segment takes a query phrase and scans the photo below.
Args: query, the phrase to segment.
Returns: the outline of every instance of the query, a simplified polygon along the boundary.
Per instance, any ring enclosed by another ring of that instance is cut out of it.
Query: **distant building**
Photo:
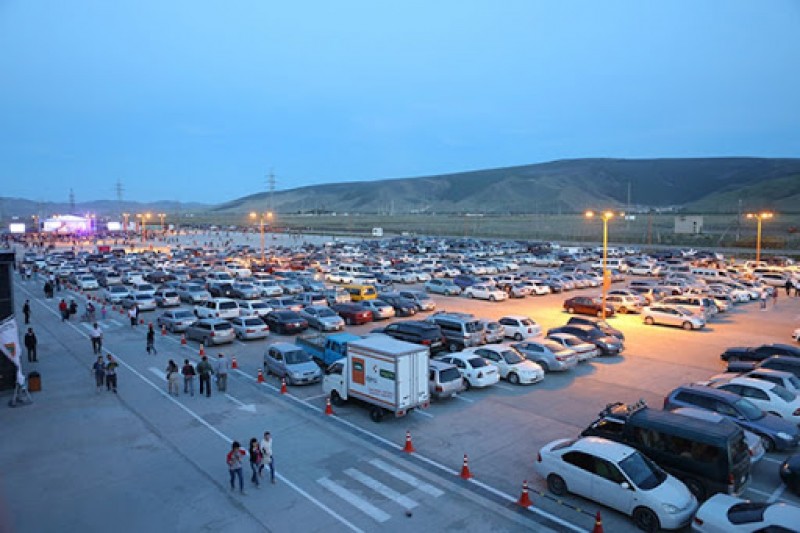
[[[674,220],[674,232],[677,234],[698,234],[702,233],[703,225],[703,216],[676,216]]]

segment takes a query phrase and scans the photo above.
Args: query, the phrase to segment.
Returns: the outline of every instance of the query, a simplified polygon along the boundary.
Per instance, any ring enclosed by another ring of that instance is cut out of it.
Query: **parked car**
[[[800,495],[800,454],[792,454],[782,464],[779,471],[779,474],[783,482],[786,484],[787,488],[796,495]]]
[[[249,340],[266,338],[269,334],[269,328],[262,319],[256,316],[241,316],[229,320],[233,327],[236,337],[241,340]]]
[[[502,301],[507,299],[508,295],[503,291],[483,283],[468,286],[463,292],[465,297],[494,301]]]
[[[484,358],[470,353],[456,352],[437,358],[437,360],[447,363],[455,365],[458,369],[464,379],[466,389],[488,387],[498,382],[500,378],[498,369]]]
[[[495,344],[474,348],[470,348],[461,353],[471,353],[484,358],[497,367],[500,374],[501,379],[505,379],[510,383],[515,385],[522,384],[534,384],[544,380],[544,370],[536,363],[527,359],[518,352],[512,347],[499,344]]]
[[[262,318],[272,311],[273,309],[261,300],[243,300],[238,302],[240,316],[253,316]]]
[[[194,314],[200,318],[214,318],[231,319],[240,316],[238,303],[232,299],[226,298],[213,298],[194,306]]]
[[[429,390],[431,398],[439,400],[453,396],[465,389],[464,379],[456,366],[445,362],[433,359],[429,361]]]
[[[698,506],[698,502],[685,485],[664,471],[639,451],[626,445],[597,437],[585,437],[578,439],[560,439],[543,446],[539,452],[534,467],[538,474],[547,480],[548,490],[558,496],[563,496],[570,492],[612,508],[626,515],[630,515],[638,528],[645,531],[657,531],[661,529],[679,529],[689,524]]]
[[[381,333],[395,338],[404,341],[427,346],[432,353],[437,352],[444,349],[444,339],[440,326],[423,321],[408,320],[410,321],[397,322],[391,323],[384,327],[373,330],[372,333]]]
[[[292,296],[284,296],[282,297],[265,299],[265,303],[274,310],[288,310],[298,312],[303,308],[302,304],[298,302]]]
[[[716,494],[701,505],[693,519],[692,530],[699,533],[718,533],[787,532],[796,531],[800,520],[800,508],[790,504],[784,503],[753,502],[725,494]]]
[[[424,287],[428,292],[448,296],[453,296],[461,294],[462,288],[456,284],[453,280],[442,278],[435,278],[425,283]]]
[[[501,343],[505,338],[505,329],[503,325],[498,322],[484,319],[480,321],[483,327],[484,338],[483,342],[487,344]]]
[[[160,307],[172,307],[180,305],[180,299],[177,292],[172,289],[160,289],[156,291],[156,292],[154,297],[157,305]]]
[[[745,372],[756,369],[769,369],[791,373],[800,378],[800,358],[796,358],[791,356],[775,355],[768,358],[757,363],[751,362],[744,362],[732,361],[728,363],[728,372]]]
[[[266,374],[272,374],[280,378],[284,378],[289,385],[310,384],[320,382],[322,378],[321,368],[315,363],[310,355],[294,344],[280,342],[273,344],[266,350],[263,361],[264,370]]]
[[[334,303],[331,308],[340,315],[347,325],[361,325],[373,321],[373,314],[371,310],[367,309],[356,303]]]
[[[326,305],[324,306],[310,306],[303,309],[298,313],[308,322],[308,326],[324,332],[329,331],[340,331],[344,329],[345,323],[343,319],[331,308]]]
[[[186,338],[190,340],[196,340],[205,346],[216,345],[233,342],[235,336],[234,329],[230,323],[226,320],[218,318],[201,318],[186,329]]]
[[[767,381],[745,377],[735,377],[727,381],[719,381],[711,384],[712,387],[734,393],[745,398],[764,411],[781,417],[796,424],[800,423],[800,399],[796,394],[777,384]]]
[[[93,275],[89,274],[85,274],[78,277],[76,281],[76,284],[79,289],[84,291],[91,290],[96,290],[100,288],[98,281]]]
[[[124,309],[129,309],[136,305],[140,311],[153,311],[157,307],[155,298],[150,293],[132,293],[121,299],[120,303]]]
[[[167,310],[157,317],[156,321],[157,327],[164,327],[169,331],[175,333],[184,331],[198,319],[188,310],[182,309],[175,309],[173,310]]]
[[[194,305],[201,303],[210,299],[211,295],[205,288],[198,284],[187,283],[179,285],[177,291],[181,301]]]
[[[565,371],[574,368],[578,362],[578,355],[576,351],[561,344],[551,339],[546,339],[539,341],[524,341],[510,345],[526,358],[540,365],[545,372],[558,371]],[[594,345],[589,345],[593,351],[595,349]]]
[[[214,282],[208,284],[208,292],[212,298],[232,298],[236,297],[234,291],[232,283],[220,282]]]
[[[568,324],[548,331],[548,336],[554,333],[568,333],[573,335],[586,342],[591,342],[600,349],[600,355],[607,356],[615,356],[621,354],[624,348],[622,341],[616,337],[605,334],[597,328],[588,325],[572,324]]]
[[[565,349],[572,350],[576,355],[578,362],[584,362],[600,355],[600,349],[593,343],[587,342],[570,333],[566,333],[548,332],[546,339],[554,342],[560,345]]]
[[[790,356],[800,358],[800,347],[783,344],[767,344],[757,347],[734,347],[726,349],[720,356],[723,361],[760,361],[774,355]]]
[[[576,313],[603,317],[602,306],[602,300],[598,298],[594,297],[577,296],[565,300],[562,307],[570,314],[574,314]],[[609,317],[614,315],[614,311],[613,307],[607,304],[605,316]]]
[[[607,304],[609,305],[614,309],[615,313],[621,314],[634,313],[638,313],[642,312],[642,306],[639,300],[638,296],[634,296],[621,294],[608,294],[606,300]]]
[[[381,299],[374,299],[370,300],[363,300],[356,303],[364,309],[372,312],[374,320],[381,320],[395,317],[396,313],[394,307],[393,307]]]
[[[400,296],[409,300],[415,304],[418,311],[433,311],[436,307],[436,303],[429,295],[422,291],[399,291]],[[385,295],[381,297],[385,299]]]
[[[264,322],[268,325],[271,331],[280,334],[288,335],[302,332],[308,329],[308,322],[295,311],[287,310],[276,310],[269,313],[263,318]]]
[[[591,326],[601,331],[603,334],[616,337],[624,342],[625,337],[622,331],[609,325],[608,322],[597,318],[585,316],[571,316],[566,323],[568,325],[577,325],[582,324]]]
[[[680,327],[686,330],[697,330],[701,329],[705,326],[706,322],[703,316],[693,313],[681,307],[667,304],[655,304],[644,308],[642,311],[643,322],[648,325],[663,325]]]
[[[244,300],[256,299],[260,298],[262,293],[261,289],[250,283],[236,282],[231,285],[231,293],[233,298]]]
[[[537,337],[541,335],[542,331],[541,326],[532,319],[526,316],[518,315],[510,315],[501,317],[498,321],[504,328],[506,337],[512,338],[518,341],[531,337]]]
[[[413,316],[417,314],[418,310],[416,303],[412,300],[400,296],[399,293],[389,292],[381,294],[380,299],[393,307],[395,311],[395,316],[404,317]]]
[[[109,285],[103,292],[104,299],[113,304],[119,304],[122,300],[130,295],[128,288],[122,285]]]
[[[763,459],[766,453],[761,437],[754,433],[746,429],[742,429],[748,449],[751,465],[756,463]],[[713,422],[718,422],[726,418],[715,412],[692,407],[682,407],[672,410],[673,413],[679,414],[690,417]]]

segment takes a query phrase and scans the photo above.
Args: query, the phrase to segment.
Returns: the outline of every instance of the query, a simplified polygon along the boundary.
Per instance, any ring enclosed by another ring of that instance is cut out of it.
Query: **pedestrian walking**
[[[796,297],[800,297],[800,279],[796,279],[793,283],[794,283],[794,296]]]
[[[152,353],[154,355],[158,354],[154,344],[155,342],[155,333],[154,329],[153,324],[149,324],[149,325],[146,337],[146,350],[148,354]]]
[[[216,364],[216,375],[218,390],[221,392],[225,392],[227,389],[227,381],[228,373],[230,369],[230,363],[226,357],[222,353],[218,353],[218,358]]]
[[[106,389],[115,393],[117,393],[117,369],[119,365],[115,360],[111,354],[107,354],[107,362],[105,366]]]
[[[166,369],[166,377],[168,384],[168,392],[170,395],[179,396],[179,370],[177,365],[171,358],[168,362]]]
[[[772,295],[773,301],[773,308],[776,308],[778,303],[779,291],[777,287],[776,287],[774,288],[773,289]]]
[[[189,359],[185,359],[184,364],[181,371],[184,378],[184,393],[194,396],[194,381],[196,373],[194,366],[190,363]]]
[[[46,298],[50,299],[53,298],[53,287],[49,280],[44,283],[43,291]]]
[[[274,458],[272,450],[272,441],[270,432],[266,431],[260,443],[261,459],[262,460],[259,472],[263,476],[263,469],[265,464],[269,465],[270,473],[271,483],[275,485],[275,475]]]
[[[259,480],[262,463],[262,456],[259,442],[257,438],[251,438],[248,451],[251,470],[251,481],[257,488],[260,485]]]
[[[23,306],[22,310],[24,317],[24,322],[26,325],[30,323],[30,319],[31,309],[29,300],[26,299],[26,300]]]
[[[94,354],[100,354],[102,351],[102,347],[103,333],[97,322],[95,322],[92,329],[90,333],[90,337]]]
[[[138,311],[138,306],[135,304],[129,309],[128,314],[129,318],[131,327],[135,327],[137,325]]]
[[[210,377],[213,373],[213,369],[206,356],[203,356],[201,362],[197,366],[197,372],[199,376],[199,392],[201,396],[205,390],[207,397],[210,397],[211,389],[210,383],[211,383]]]
[[[56,292],[60,292],[61,290],[61,281],[59,277],[57,276],[53,276],[54,278],[54,283]]]
[[[33,329],[29,327],[25,335],[24,340],[24,344],[26,348],[29,362],[37,362],[37,347],[38,341]]]
[[[790,296],[790,291],[792,288],[792,281],[791,279],[787,279],[785,286],[786,295],[787,297]]]
[[[240,493],[244,494],[243,485],[242,465],[243,459],[246,454],[244,450],[242,450],[238,441],[233,441],[231,450],[226,457],[226,461],[229,468],[230,482],[231,490],[235,489],[234,479],[238,476]]]
[[[70,300],[68,318],[69,320],[69,316],[77,314],[78,306],[74,298]]]
[[[104,320],[106,319],[107,313],[107,309],[105,304],[103,304],[101,308],[101,319]]]
[[[94,375],[96,382],[96,391],[99,392],[101,391],[105,381],[106,373],[106,366],[103,359],[102,355],[100,355],[95,362],[92,367],[92,372]]]
[[[62,318],[62,322],[68,320],[69,316],[69,311],[68,306],[65,300],[63,299],[62,298],[58,306]]]
[[[768,293],[766,288],[763,288],[760,295],[761,308],[762,312],[766,310],[768,297]]]

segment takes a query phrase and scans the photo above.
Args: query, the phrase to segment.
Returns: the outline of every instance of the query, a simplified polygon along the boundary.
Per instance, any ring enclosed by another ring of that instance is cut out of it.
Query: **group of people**
[[[196,367],[186,358],[183,365],[180,369],[178,365],[174,360],[170,359],[165,370],[168,390],[168,394],[178,397],[180,386],[180,377],[183,376],[184,393],[194,396],[195,386],[195,378],[199,378],[199,395],[211,396],[211,376],[215,374],[218,392],[223,392],[227,391],[227,378],[231,368],[230,362],[224,354],[220,353],[213,366],[205,355]]]
[[[238,477],[239,491],[244,495],[243,466],[245,460],[249,459],[251,470],[251,482],[255,487],[260,487],[260,480],[263,476],[265,466],[269,466],[271,483],[275,485],[275,468],[272,447],[273,443],[270,432],[266,430],[261,441],[254,437],[250,439],[247,452],[241,448],[241,444],[237,441],[233,441],[231,449],[226,456],[226,460],[229,470],[231,490],[235,490],[235,482]]]
[[[790,296],[790,293],[793,288],[795,297],[800,297],[800,279],[793,279],[791,278],[786,280],[785,286],[786,296]]]
[[[107,354],[105,361],[100,354],[92,367],[92,372],[95,377],[96,383],[96,389],[99,393],[105,385],[107,391],[117,393],[117,369],[119,365],[111,354]]]

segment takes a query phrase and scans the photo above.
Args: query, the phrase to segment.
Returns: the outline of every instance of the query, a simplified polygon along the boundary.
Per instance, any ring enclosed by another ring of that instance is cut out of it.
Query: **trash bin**
[[[41,378],[39,372],[33,371],[28,374],[28,392],[36,392],[41,391]]]

